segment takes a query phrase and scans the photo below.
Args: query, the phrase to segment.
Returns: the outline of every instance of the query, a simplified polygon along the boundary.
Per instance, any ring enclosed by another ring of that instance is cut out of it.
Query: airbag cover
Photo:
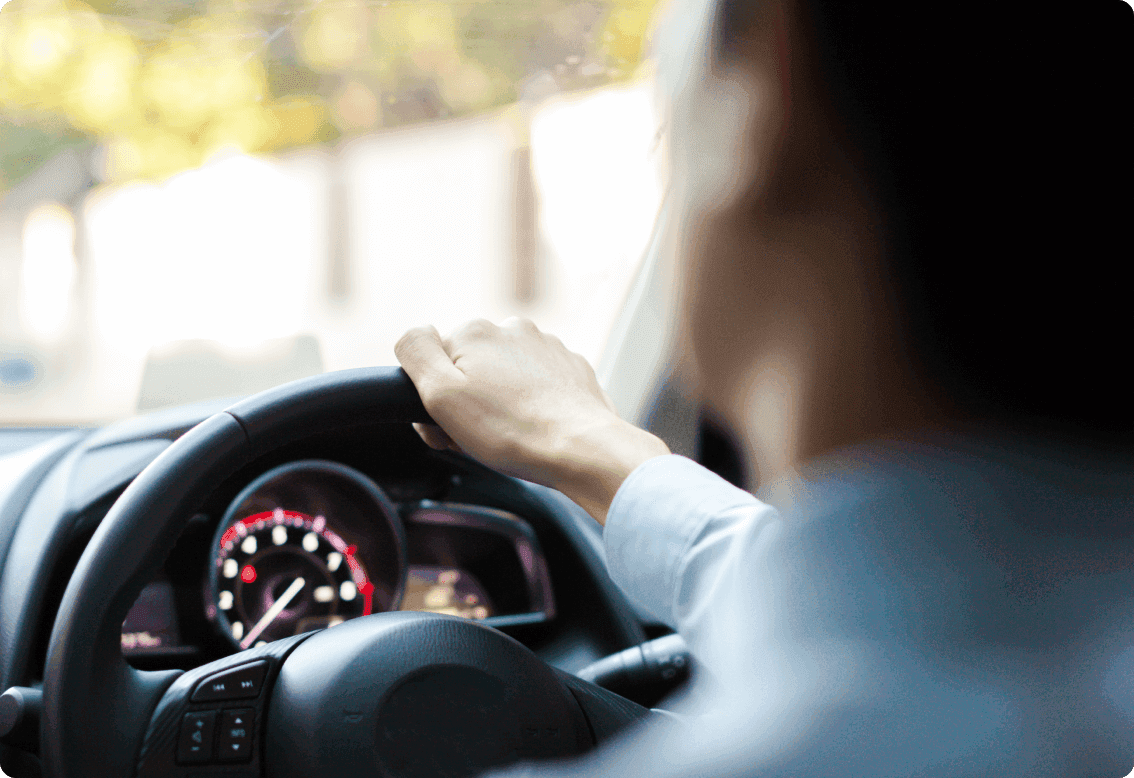
[[[496,630],[456,617],[406,612],[377,614],[357,619],[321,632],[299,645],[282,666],[269,708],[266,750],[267,774],[283,778],[323,774],[409,778],[470,776],[519,760],[562,757],[581,752],[590,745],[589,729],[574,699],[545,664],[521,644]]]

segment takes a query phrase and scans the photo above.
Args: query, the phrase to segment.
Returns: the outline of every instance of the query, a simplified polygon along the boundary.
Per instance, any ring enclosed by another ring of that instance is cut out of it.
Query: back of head
[[[1130,351],[1130,294],[1120,275],[1132,256],[1127,228],[1134,206],[1134,150],[1127,117],[1134,114],[1134,11],[1123,0],[1099,0],[1062,6],[989,5],[946,8],[897,0],[801,0],[803,25],[816,44],[817,73],[838,117],[843,146],[881,214],[890,299],[897,312],[905,355],[945,409],[957,416],[1127,448],[1134,442],[1134,424],[1125,370]],[[760,0],[724,0],[717,19],[718,52],[727,59],[734,35],[754,19]]]

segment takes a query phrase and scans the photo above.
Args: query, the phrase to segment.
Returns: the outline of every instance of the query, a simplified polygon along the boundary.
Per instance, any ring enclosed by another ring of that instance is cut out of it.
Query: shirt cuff
[[[604,540],[608,569],[613,580],[635,604],[663,623],[675,628],[675,595],[685,559],[694,540],[713,517],[739,507],[761,505],[757,499],[694,461],[679,455],[653,457],[639,465],[622,483],[608,511],[604,532]]]

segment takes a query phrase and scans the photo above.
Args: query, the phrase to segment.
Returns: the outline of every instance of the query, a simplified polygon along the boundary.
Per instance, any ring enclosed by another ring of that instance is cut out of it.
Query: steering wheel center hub
[[[467,620],[433,614],[404,612],[378,614],[350,621],[310,637],[292,652],[281,668],[269,707],[265,747],[268,774],[285,777],[323,773],[344,776],[466,776],[518,760],[564,757],[584,751],[591,742],[587,724],[575,700],[550,669],[514,639]]]

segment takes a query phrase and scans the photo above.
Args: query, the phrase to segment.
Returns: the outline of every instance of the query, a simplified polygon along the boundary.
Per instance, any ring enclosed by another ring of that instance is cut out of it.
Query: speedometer
[[[405,582],[404,531],[395,509],[375,482],[353,469],[331,461],[309,460],[275,468],[254,481],[232,503],[218,527],[213,549],[207,609],[219,628],[241,650],[305,631],[329,627],[351,618],[397,608]]]
[[[272,511],[248,515],[226,530],[215,562],[221,573],[217,589],[217,608],[227,616],[231,635],[243,649],[262,641],[268,642],[290,634],[333,625],[352,617],[373,612],[373,588],[363,566],[356,557],[357,547],[347,545],[338,534],[328,527],[325,517],[314,517],[298,512],[277,508]]]

